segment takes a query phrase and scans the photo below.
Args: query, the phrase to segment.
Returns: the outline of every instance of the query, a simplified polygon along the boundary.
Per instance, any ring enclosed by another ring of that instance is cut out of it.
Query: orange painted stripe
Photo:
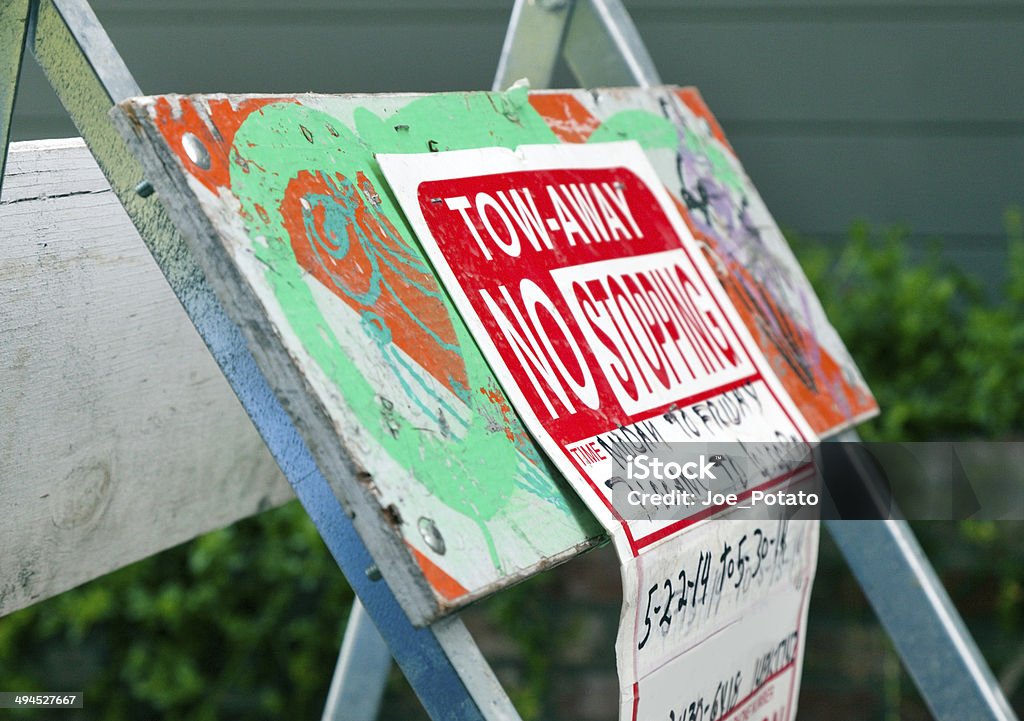
[[[735,152],[717,120],[708,107],[697,89],[693,87],[686,87],[678,90],[677,95],[680,99],[693,113],[707,122],[714,137],[728,150],[735,156]]]
[[[591,114],[578,100],[567,93],[545,93],[543,94],[531,94],[528,98],[529,103],[541,116],[560,140],[569,143],[584,143],[600,125],[600,120]]]
[[[423,573],[425,578],[434,590],[446,599],[452,601],[468,594],[469,591],[412,545],[407,544],[411,550]]]

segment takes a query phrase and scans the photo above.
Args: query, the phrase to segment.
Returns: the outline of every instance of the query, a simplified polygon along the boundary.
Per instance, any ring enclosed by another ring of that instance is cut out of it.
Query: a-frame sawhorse
[[[85,0],[0,0],[0,179],[5,158],[16,85],[24,47],[33,54],[77,126],[178,297],[303,503],[359,598],[351,617],[323,718],[373,719],[393,656],[433,719],[515,719],[519,717],[459,618],[441,620],[424,629],[412,627],[320,473],[309,450],[255,364],[238,329],[230,322],[161,206],[139,202],[149,191],[141,170],[112,127],[106,113],[118,100],[142,94]],[[827,526],[935,717],[944,720],[1008,720],[1016,718],[905,521],[828,521]],[[533,87],[546,87],[561,55],[583,86],[657,85],[660,77],[620,0],[516,0],[493,87],[501,90],[520,77],[528,77]],[[873,471],[861,466],[858,471],[867,478]],[[839,440],[857,440],[851,432]]]

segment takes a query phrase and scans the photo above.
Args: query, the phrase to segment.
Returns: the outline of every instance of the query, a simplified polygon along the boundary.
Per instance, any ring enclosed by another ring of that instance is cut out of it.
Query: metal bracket
[[[504,41],[493,86],[493,90],[503,90],[519,79],[526,78],[534,88],[549,87],[558,58],[562,55],[579,82],[586,87],[609,86],[630,86],[649,87],[661,84],[660,77],[636,28],[620,0],[516,0]]]

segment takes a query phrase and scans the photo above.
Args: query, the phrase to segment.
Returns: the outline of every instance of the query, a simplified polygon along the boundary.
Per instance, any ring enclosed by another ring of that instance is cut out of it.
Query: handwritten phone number
[[[725,540],[720,552],[705,550],[700,552],[695,567],[683,567],[673,581],[672,577],[660,579],[649,587],[644,618],[644,633],[636,648],[641,651],[648,642],[655,622],[663,636],[669,633],[674,617],[689,608],[692,614],[699,608],[710,608],[713,603],[719,603],[724,595],[731,590],[741,598],[753,582],[764,583],[764,577],[769,576],[767,583],[772,582],[798,554],[788,553],[789,520],[780,520],[773,531],[757,528],[751,533],[743,535],[734,545]]]

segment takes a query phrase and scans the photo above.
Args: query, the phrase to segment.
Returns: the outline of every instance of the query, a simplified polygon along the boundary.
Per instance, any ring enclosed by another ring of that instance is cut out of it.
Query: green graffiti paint
[[[745,185],[744,180],[729,157],[710,137],[696,132],[689,126],[682,126],[682,139],[677,128],[668,118],[645,110],[625,110],[617,113],[603,122],[591,135],[587,142],[606,142],[626,140],[636,140],[645,150],[668,149],[702,157],[710,164],[714,178],[736,194],[743,196]]]
[[[710,136],[705,136],[696,132],[691,127],[684,127],[686,147],[691,154],[697,156],[703,156],[711,166],[711,173],[716,180],[724,185],[737,197],[743,197],[746,193],[746,186],[743,177],[737,171],[732,160],[727,155]]]
[[[522,144],[559,142],[546,123],[526,101],[526,92],[502,93],[443,94],[416,99],[385,119],[364,108],[355,110],[354,118],[358,137],[376,152],[397,153],[413,153],[497,146],[514,148]]]
[[[665,118],[646,111],[638,110],[626,110],[617,113],[603,122],[588,138],[588,143],[593,143],[629,140],[635,140],[646,150],[662,148],[675,149],[678,143],[676,128]]]
[[[239,201],[255,255],[267,269],[265,276],[291,327],[306,351],[341,394],[351,415],[382,449],[442,503],[477,522],[487,540],[492,561],[500,570],[500,561],[487,523],[500,514],[515,491],[525,491],[570,514],[565,494],[511,413],[504,416],[516,443],[486,418],[495,414],[492,399],[472,389],[496,388],[495,380],[450,301],[442,294],[462,354],[469,391],[462,400],[470,406],[468,426],[453,428],[450,437],[417,431],[410,420],[397,415],[382,423],[380,389],[366,379],[330,331],[307,284],[306,271],[297,263],[280,210],[289,182],[305,170],[354,179],[362,172],[380,192],[374,203],[378,213],[388,219],[421,263],[426,261],[389,192],[372,153],[425,151],[430,140],[442,149],[555,141],[549,128],[521,97],[461,95],[435,96],[413,101],[390,117],[382,118],[363,108],[355,111],[356,134],[330,114],[293,104],[269,105],[248,117],[234,137],[231,189]],[[368,341],[386,345],[390,339],[368,332]],[[329,125],[333,132],[309,132]]]

